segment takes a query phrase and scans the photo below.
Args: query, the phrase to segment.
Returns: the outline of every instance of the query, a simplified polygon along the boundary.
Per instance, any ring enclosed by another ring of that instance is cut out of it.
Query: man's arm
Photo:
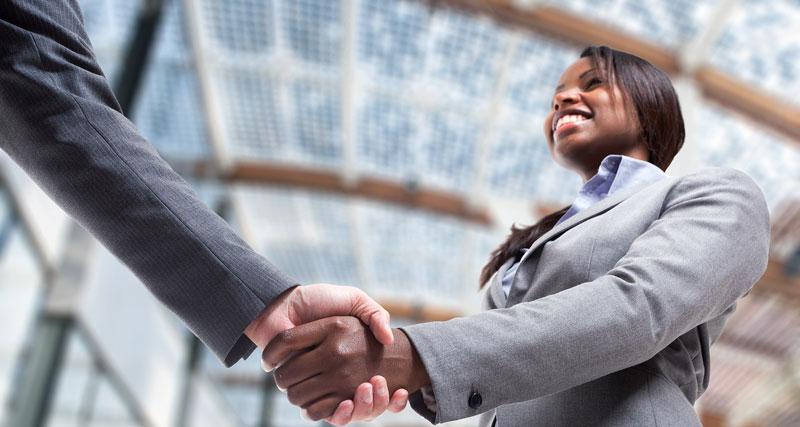
[[[333,299],[310,298],[321,305],[315,307],[305,306],[295,290],[287,291],[297,283],[282,273],[242,241],[226,222],[205,206],[182,178],[163,161],[130,121],[124,117],[94,57],[76,0],[5,0],[0,3],[0,146],[32,177],[43,190],[137,275],[156,297],[178,315],[187,325],[228,367],[256,348],[243,331],[270,336],[278,331],[270,328],[290,326],[296,321],[311,319],[316,314],[351,314],[356,307],[376,320],[373,326],[388,336],[388,314],[354,287],[314,288]],[[295,302],[290,313],[286,309],[287,302]],[[270,320],[261,313],[274,313]]]

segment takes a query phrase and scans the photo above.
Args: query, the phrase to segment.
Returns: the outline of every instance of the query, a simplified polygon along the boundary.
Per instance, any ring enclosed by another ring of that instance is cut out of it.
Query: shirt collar
[[[590,194],[603,198],[623,189],[653,182],[667,176],[662,170],[651,163],[627,156],[616,154],[607,156],[602,160],[597,173],[584,184],[579,192],[579,195],[586,195]]]

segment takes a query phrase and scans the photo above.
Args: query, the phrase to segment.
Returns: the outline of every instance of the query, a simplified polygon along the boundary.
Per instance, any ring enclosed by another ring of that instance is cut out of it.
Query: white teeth
[[[559,118],[556,124],[555,129],[556,130],[565,124],[575,122],[581,122],[589,119],[585,117],[580,115],[567,115]]]

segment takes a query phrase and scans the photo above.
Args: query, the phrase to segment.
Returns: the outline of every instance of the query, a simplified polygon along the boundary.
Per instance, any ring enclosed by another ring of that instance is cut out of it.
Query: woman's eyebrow
[[[581,73],[580,77],[579,75],[579,80],[583,79],[586,75],[593,71],[595,71],[595,68],[591,68]],[[556,88],[554,94],[557,93],[563,89],[565,85],[563,84],[559,84]]]

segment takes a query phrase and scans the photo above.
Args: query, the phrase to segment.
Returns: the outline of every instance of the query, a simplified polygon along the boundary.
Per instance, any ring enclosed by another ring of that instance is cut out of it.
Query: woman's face
[[[567,68],[557,83],[550,110],[544,121],[544,129],[549,151],[557,163],[580,174],[585,181],[595,175],[602,159],[611,154],[621,154],[647,161],[648,153],[640,134],[638,122],[634,108],[626,108],[624,96],[618,87],[610,82],[604,81],[600,72],[594,69],[590,58],[581,58]]]

